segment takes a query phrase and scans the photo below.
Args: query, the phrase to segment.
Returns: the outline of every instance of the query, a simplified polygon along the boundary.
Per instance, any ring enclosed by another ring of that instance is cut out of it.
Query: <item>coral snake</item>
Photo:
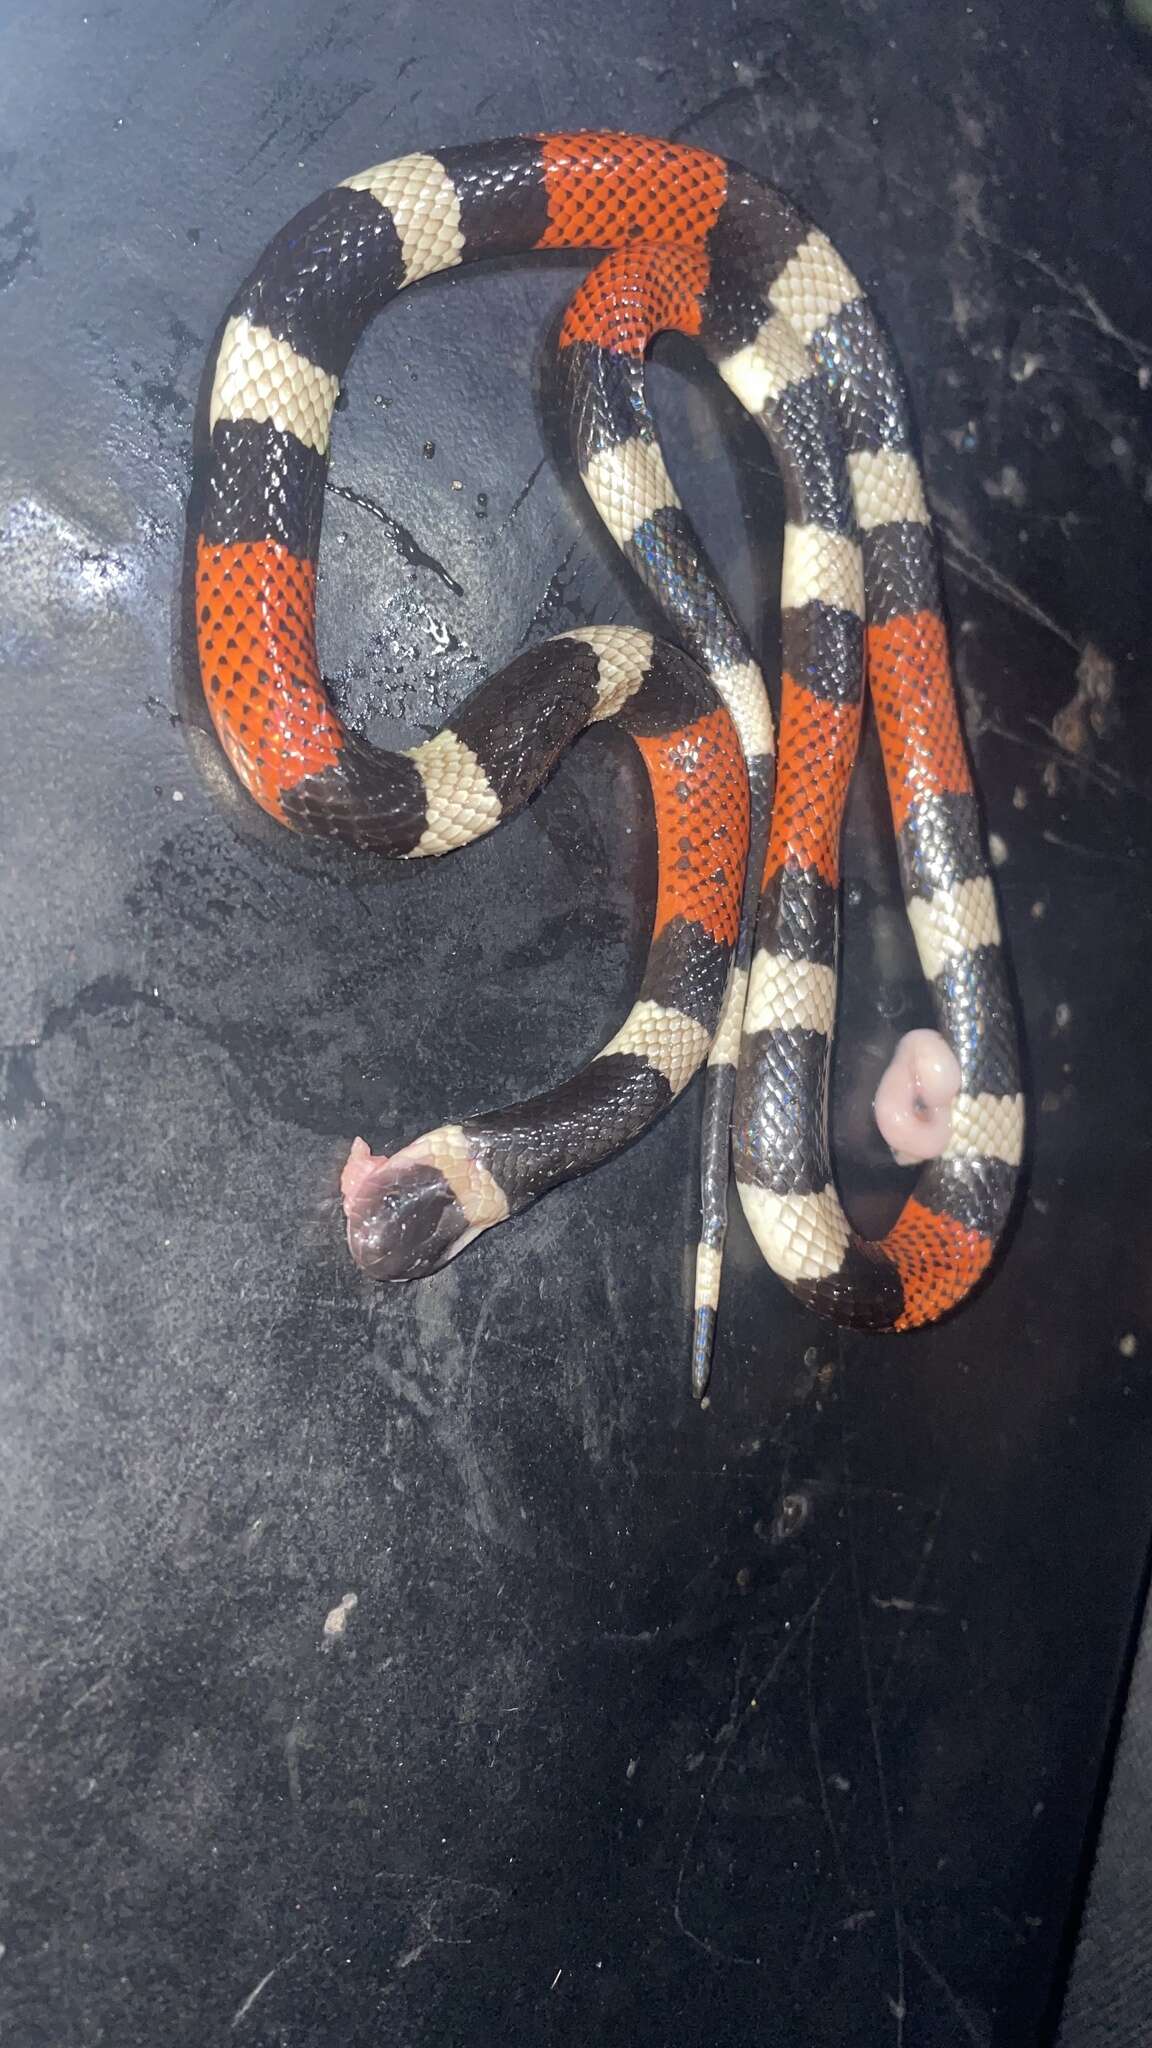
[[[937,1320],[964,1298],[989,1265],[1012,1203],[1025,1130],[1015,1028],[994,893],[954,695],[932,534],[899,369],[867,298],[828,240],[779,193],[746,170],[702,150],[626,134],[527,136],[400,157],[327,190],[278,234],[232,302],[216,354],[195,563],[198,652],[205,698],[229,763],[257,803],[287,827],[405,858],[444,853],[484,835],[532,797],[582,728],[607,721],[632,743],[647,776],[657,836],[658,886],[650,949],[638,999],[610,1043],[570,1080],[514,1107],[465,1116],[381,1156],[356,1139],[342,1178],[350,1250],[367,1275],[387,1281],[428,1275],[482,1232],[641,1135],[706,1063],[700,1239],[693,1316],[693,1382],[705,1386],[719,1289],[730,1146],[741,1204],[766,1261],[818,1313],[857,1328],[904,1330]],[[314,628],[317,560],[332,415],[348,360],[367,322],[405,285],[471,260],[577,247],[608,251],[574,296],[559,336],[563,386],[581,478],[610,532],[669,620],[675,647],[634,629],[588,626],[529,649],[481,686],[432,739],[399,753],[374,749],[342,725],[320,680]],[[929,1156],[893,1228],[871,1243],[852,1231],[835,1189],[825,1114],[836,997],[839,852],[845,796],[859,741],[865,676],[878,725],[907,911],[938,1026],[898,1054],[888,1087],[912,1149]],[[768,438],[785,490],[779,747],[760,671],[670,481],[645,396],[643,362],[651,338],[667,328],[692,337]]]

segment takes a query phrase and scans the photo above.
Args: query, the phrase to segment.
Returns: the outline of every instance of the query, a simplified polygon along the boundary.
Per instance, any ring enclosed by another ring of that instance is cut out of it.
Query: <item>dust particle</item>
[[[343,1636],[347,1625],[348,1618],[358,1605],[358,1595],[354,1592],[346,1592],[337,1604],[330,1609],[323,1624],[323,1637],[327,1643]]]

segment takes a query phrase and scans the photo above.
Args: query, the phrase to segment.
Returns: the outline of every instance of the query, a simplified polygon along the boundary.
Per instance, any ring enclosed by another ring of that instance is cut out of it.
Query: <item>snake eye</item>
[[[425,1163],[404,1165],[384,1158],[362,1168],[346,1188],[344,1197],[348,1242],[353,1259],[369,1278],[378,1281],[411,1280],[429,1275],[449,1259],[470,1227],[442,1173]]]

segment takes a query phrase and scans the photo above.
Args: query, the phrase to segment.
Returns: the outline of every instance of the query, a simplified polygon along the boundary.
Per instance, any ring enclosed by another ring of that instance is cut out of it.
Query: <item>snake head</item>
[[[354,1140],[340,1181],[352,1259],[371,1280],[396,1281],[422,1278],[440,1268],[478,1234],[476,1225],[466,1215],[446,1174],[429,1154],[429,1140],[419,1140],[393,1156],[373,1155],[364,1139]]]

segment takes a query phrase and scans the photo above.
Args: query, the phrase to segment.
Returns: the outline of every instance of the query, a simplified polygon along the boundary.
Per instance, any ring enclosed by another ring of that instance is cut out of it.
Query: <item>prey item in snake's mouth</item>
[[[508,1216],[508,1201],[472,1153],[461,1126],[446,1126],[425,1135],[392,1156],[374,1155],[362,1137],[354,1140],[342,1172],[341,1188],[349,1248],[357,1265],[374,1281],[420,1279],[443,1266],[485,1229]]]
[[[349,1248],[358,1266],[371,1278],[379,1281],[421,1278],[436,1270],[469,1240],[470,1228],[444,1175],[435,1166],[418,1160],[372,1155],[363,1139],[355,1140],[341,1179]]]
[[[657,848],[658,889],[647,963],[636,1002],[607,1046],[577,1074],[533,1099],[442,1126],[386,1158],[354,1145],[343,1182],[351,1253],[373,1278],[424,1277],[486,1230],[637,1140],[706,1066],[693,1347],[693,1387],[705,1386],[719,1295],[731,1160],[743,1210],[765,1258],[794,1294],[820,1314],[858,1329],[912,1330],[956,1308],[989,1267],[1009,1214],[1023,1149],[1024,1107],[996,899],[953,686],[934,543],[900,369],[870,302],[827,237],[760,177],[709,152],[648,137],[592,132],[516,137],[383,161],[319,197],[276,237],[233,300],[219,344],[209,410],[210,441],[196,537],[196,636],[206,701],[233,773],[284,827],[406,859],[447,854],[488,833],[528,801],[582,730],[609,721],[633,745],[644,772]],[[656,599],[679,646],[622,626],[576,628],[514,657],[422,744],[389,754],[345,728],[322,686],[315,641],[316,574],[333,413],[347,363],[366,324],[399,291],[434,273],[490,257],[583,247],[608,251],[577,291],[560,330],[561,384],[581,479],[628,565]],[[865,675],[881,742],[905,902],[946,1059],[936,1073],[902,1049],[877,1104],[904,1155],[931,1153],[893,1229],[873,1243],[854,1232],[837,1195],[825,1117],[837,988],[840,845],[846,795],[859,743]],[[643,384],[647,345],[666,328],[691,336],[767,437],[785,492],[779,743],[758,664],[670,479]]]

